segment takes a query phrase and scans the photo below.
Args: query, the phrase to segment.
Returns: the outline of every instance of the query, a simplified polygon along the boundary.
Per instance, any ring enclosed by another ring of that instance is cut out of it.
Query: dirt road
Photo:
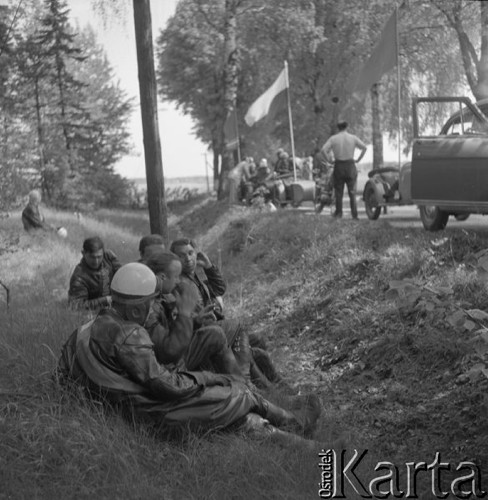
[[[393,227],[399,227],[422,228],[422,223],[420,217],[418,208],[413,205],[406,206],[388,207],[386,214],[382,213],[377,221],[387,220]],[[488,216],[485,215],[471,214],[467,221],[456,221],[454,217],[450,216],[446,229],[457,228],[468,230],[488,231]],[[368,220],[365,211],[363,202],[358,200],[358,213],[360,220]],[[347,220],[351,218],[348,199],[345,196],[343,205],[344,219]],[[329,207],[325,207],[321,215],[328,217],[332,216],[333,210]],[[313,209],[311,205],[304,206],[299,209],[313,213]]]

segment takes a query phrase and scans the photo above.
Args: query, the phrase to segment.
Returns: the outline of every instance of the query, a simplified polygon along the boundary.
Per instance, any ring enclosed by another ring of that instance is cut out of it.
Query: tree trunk
[[[66,149],[68,156],[68,163],[70,170],[73,170],[71,154],[71,143],[67,126],[66,108],[64,88],[63,80],[63,76],[62,66],[59,54],[56,57],[56,71],[58,88],[60,100],[59,100],[61,119],[61,124],[65,141]]]
[[[379,89],[379,84],[375,83],[371,88],[370,95],[371,95],[372,111],[372,132],[373,154],[373,164],[372,168],[374,169],[383,167],[383,140],[381,122],[381,118],[379,96],[378,87]]]
[[[485,2],[480,2],[480,15],[481,47],[480,56],[477,68],[478,78],[478,82],[475,95],[478,100],[488,97],[488,4]]]
[[[168,245],[169,237],[167,219],[167,209],[164,188],[163,168],[157,111],[157,90],[154,66],[151,14],[149,0],[133,0],[136,46],[137,50],[138,72],[140,94],[145,160],[149,217],[151,233],[161,234]]]
[[[330,130],[330,134],[328,135],[333,135],[338,132],[337,127],[338,120],[339,106],[339,98],[337,97],[333,97],[332,100],[332,111],[330,125],[329,124]]]
[[[238,73],[239,57],[237,45],[237,21],[236,17],[237,11],[237,0],[225,0],[225,19],[224,32],[225,60],[223,77],[224,79],[224,109],[221,133],[223,149],[221,156],[221,167],[218,192],[218,199],[222,199],[225,195],[224,190],[224,181],[228,172],[233,166],[233,158],[232,151],[228,148],[224,131],[224,126],[226,121],[235,105],[237,92],[238,80]]]
[[[40,96],[39,87],[39,78],[36,76],[34,80],[35,100],[36,117],[37,125],[37,133],[39,157],[39,168],[41,174],[45,166],[44,147],[43,127],[42,123],[41,112]]]
[[[211,146],[213,158],[212,165],[213,163],[213,188],[215,192],[218,192],[219,184],[219,154],[217,144],[219,142],[214,139],[212,139],[212,144]]]

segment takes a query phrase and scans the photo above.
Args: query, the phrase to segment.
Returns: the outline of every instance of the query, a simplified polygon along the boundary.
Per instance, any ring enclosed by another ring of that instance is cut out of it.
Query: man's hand
[[[197,255],[197,266],[199,266],[203,268],[204,269],[208,269],[212,267],[212,264],[209,258],[204,252],[198,250]]]
[[[217,321],[217,319],[214,313],[214,307],[216,307],[212,304],[209,304],[201,310],[195,318],[196,322],[202,325],[203,326],[207,326]]]
[[[172,292],[175,298],[176,307],[177,307],[179,314],[186,316],[191,317],[193,313],[198,302],[198,293],[196,289],[191,285],[183,282],[178,285],[176,289]]]

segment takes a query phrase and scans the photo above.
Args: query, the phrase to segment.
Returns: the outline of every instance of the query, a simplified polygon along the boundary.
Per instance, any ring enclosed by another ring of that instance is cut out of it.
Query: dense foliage
[[[369,94],[354,100],[351,85],[363,63],[367,60],[387,19],[392,15],[396,2],[392,0],[374,0],[367,2],[352,0],[326,1],[266,0],[181,0],[174,15],[158,39],[158,71],[161,96],[174,101],[195,120],[197,135],[211,147],[217,156],[223,154],[221,134],[226,115],[226,68],[228,64],[225,40],[230,8],[235,9],[236,45],[232,62],[238,67],[235,101],[238,112],[241,144],[244,154],[270,157],[278,145],[290,150],[288,117],[284,112],[270,128],[260,124],[250,128],[245,125],[244,116],[249,106],[275,79],[283,67],[283,61],[288,60],[296,152],[299,157],[310,154],[331,134],[338,116],[354,123],[354,130],[370,142],[372,117]],[[411,137],[410,100],[413,95],[449,95],[470,93],[477,99],[487,96],[487,9],[483,2],[448,0],[408,0],[399,5],[399,51],[401,79],[401,106],[399,111],[397,95],[397,74],[393,70],[381,78],[379,87],[381,124],[376,129],[386,131],[393,138],[398,137],[398,117],[400,113],[403,145],[408,152]]]
[[[129,152],[129,135],[126,124],[133,104],[114,80],[112,70],[92,31],[87,29],[77,34],[69,22],[69,11],[64,0],[25,1],[18,9],[1,7],[0,26],[0,75],[0,110],[2,117],[0,136],[1,157],[0,162],[0,197],[4,208],[16,203],[32,187],[42,188],[45,201],[55,206],[67,208],[82,208],[88,206],[123,206],[129,202],[131,185],[114,171],[114,165],[121,156]]]

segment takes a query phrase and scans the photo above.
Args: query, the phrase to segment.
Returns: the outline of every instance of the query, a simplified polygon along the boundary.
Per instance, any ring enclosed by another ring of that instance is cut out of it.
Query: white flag
[[[288,81],[286,73],[286,68],[284,68],[273,84],[251,105],[244,118],[247,125],[252,126],[257,122],[267,116],[270,118],[274,116],[279,109],[286,106],[286,91],[288,87]]]

